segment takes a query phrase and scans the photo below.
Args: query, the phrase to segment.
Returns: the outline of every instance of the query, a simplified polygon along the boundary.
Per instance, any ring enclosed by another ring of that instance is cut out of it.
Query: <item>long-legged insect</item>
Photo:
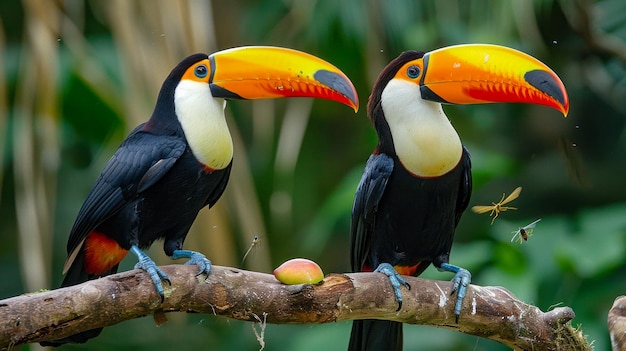
[[[260,238],[256,235],[254,235],[249,247],[245,253],[242,259],[242,266],[245,260],[248,255],[252,250],[254,248],[259,244],[260,244]]]
[[[492,224],[498,216],[500,212],[503,212],[509,210],[514,210],[518,209],[514,207],[502,206],[518,198],[520,194],[522,189],[521,187],[516,187],[510,195],[505,198],[505,194],[504,192],[500,201],[491,205],[484,206],[480,205],[472,207],[472,211],[479,214],[490,212],[490,217],[493,216],[491,223]]]
[[[514,234],[511,240],[512,243],[517,237],[519,239],[519,243],[522,244],[523,242],[528,240],[528,237],[532,236],[533,234],[534,229],[536,225],[541,219],[538,219],[533,222],[523,227],[518,228],[518,230],[511,232],[514,233]]]

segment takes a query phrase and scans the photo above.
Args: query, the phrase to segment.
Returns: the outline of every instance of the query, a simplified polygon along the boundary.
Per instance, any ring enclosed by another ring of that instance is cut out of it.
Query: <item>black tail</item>
[[[350,341],[348,349],[350,351],[402,351],[403,344],[402,323],[382,320],[354,320],[352,327]]]
[[[116,273],[118,268],[117,265],[107,272],[99,275],[92,275],[87,273],[84,269],[84,251],[81,251],[77,256],[68,271],[60,287],[66,287],[80,284],[89,280]],[[93,338],[97,337],[101,332],[103,328],[96,328],[69,336],[65,338],[51,341],[40,342],[40,346],[48,346],[57,347],[69,343],[84,343]]]

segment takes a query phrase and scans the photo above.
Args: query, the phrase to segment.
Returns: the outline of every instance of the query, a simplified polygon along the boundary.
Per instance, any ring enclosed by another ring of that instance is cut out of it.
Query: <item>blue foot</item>
[[[463,300],[466,294],[466,290],[471,281],[471,274],[468,270],[452,265],[448,263],[442,263],[438,270],[443,271],[448,271],[456,274],[452,280],[453,284],[451,295],[457,292],[457,297],[454,311],[455,315],[455,319],[456,323],[458,323],[460,316],[461,309]]]
[[[196,276],[203,274],[208,275],[211,269],[211,262],[202,254],[198,252],[187,250],[174,250],[172,256],[169,258],[175,259],[186,258],[190,258],[184,265],[190,265],[194,264],[199,267],[199,271]]]
[[[410,286],[408,282],[397,272],[391,264],[387,263],[382,263],[373,271],[376,273],[382,273],[386,275],[389,279],[394,290],[395,297],[398,303],[398,307],[396,311],[400,310],[402,306],[402,297],[400,289],[401,285],[403,285],[410,290]]]
[[[162,285],[162,281],[166,281],[168,284],[172,284],[168,276],[160,269],[158,267],[153,260],[142,251],[135,245],[131,245],[131,252],[136,255],[139,261],[134,268],[137,269],[141,269],[147,272],[151,278],[155,286],[155,287],[161,298],[161,302],[165,301],[164,300],[164,291]]]

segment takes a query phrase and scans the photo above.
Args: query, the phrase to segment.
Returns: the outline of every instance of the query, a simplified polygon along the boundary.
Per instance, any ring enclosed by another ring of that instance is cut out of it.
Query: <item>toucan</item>
[[[378,144],[367,162],[353,201],[351,228],[351,271],[381,272],[389,277],[400,310],[402,306],[401,287],[411,288],[402,275],[418,276],[432,263],[438,270],[455,273],[450,294],[456,293],[454,311],[456,322],[459,317],[466,288],[472,279],[468,270],[448,263],[455,230],[470,198],[472,187],[470,154],[462,144],[459,136],[442,109],[442,104],[477,104],[499,102],[513,102],[545,105],[554,108],[566,116],[569,108],[569,100],[563,83],[553,71],[540,61],[519,51],[502,46],[479,44],[468,44],[441,48],[427,53],[412,51],[403,52],[383,69],[376,81],[368,101],[367,112],[378,137]],[[402,323],[378,320],[358,320],[353,322],[349,350],[402,350]]]
[[[164,239],[163,250],[172,259],[188,258],[188,263],[199,266],[198,274],[209,274],[212,264],[203,254],[183,249],[183,242],[200,209],[213,206],[225,190],[231,170],[233,154],[233,144],[225,118],[224,111],[227,99],[257,99],[291,97],[312,97],[337,101],[358,110],[358,98],[354,86],[344,73],[326,61],[300,51],[276,47],[238,47],[210,54],[194,54],[182,60],[171,72],[162,85],[152,114],[148,121],[136,127],[121,144],[104,168],[80,209],[70,233],[67,245],[67,258],[63,271],[66,275],[62,283],[63,287],[115,273],[120,262],[130,250],[138,259],[137,268],[145,270],[151,278],[163,302],[164,296],[162,281],[169,282],[168,276],[142,251],[158,239]],[[70,342],[81,343],[100,334],[100,328],[41,344],[55,346]]]

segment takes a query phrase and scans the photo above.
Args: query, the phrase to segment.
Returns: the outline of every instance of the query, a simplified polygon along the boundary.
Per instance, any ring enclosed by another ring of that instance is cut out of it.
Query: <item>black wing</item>
[[[457,201],[456,214],[456,220],[455,227],[459,222],[462,214],[467,208],[469,204],[470,199],[472,190],[472,185],[471,164],[470,155],[467,149],[464,146],[461,161],[462,173],[461,182],[459,185],[459,189]]]
[[[362,177],[357,189],[353,206],[351,228],[351,265],[352,271],[361,271],[364,262],[370,250],[371,236],[373,232],[378,205],[384,193],[387,182],[393,170],[394,162],[392,158],[385,154],[372,154],[368,160]]]
[[[86,236],[98,225],[121,209],[126,204],[136,198],[137,194],[144,191],[154,184],[167,173],[183,153],[186,147],[186,142],[179,137],[172,136],[156,135],[141,131],[142,125],[134,130],[120,146],[116,152],[107,163],[91,190],[81,208],[70,234],[67,247],[68,255],[81,245]]]

